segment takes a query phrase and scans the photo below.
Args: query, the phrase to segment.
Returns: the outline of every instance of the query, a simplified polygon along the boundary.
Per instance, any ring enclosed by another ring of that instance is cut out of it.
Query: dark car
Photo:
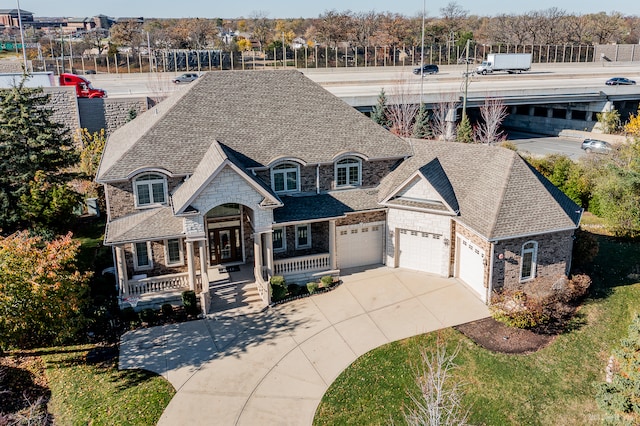
[[[96,71],[91,69],[87,69],[86,71],[85,69],[85,74],[88,75],[92,75],[96,74]]]
[[[418,67],[413,70],[413,73],[417,75],[424,74],[422,75],[431,74],[435,74],[439,72],[439,69],[437,65],[433,64],[426,64],[421,67]]]
[[[585,139],[580,147],[588,153],[596,153],[607,154],[612,151],[612,146],[608,143],[604,141],[593,139]]]
[[[624,77],[615,77],[610,79],[605,82],[606,85],[634,85],[637,83],[634,81]]]
[[[185,73],[181,75],[170,80],[174,83],[178,84],[183,83],[189,83],[197,79],[199,74],[195,73]]]

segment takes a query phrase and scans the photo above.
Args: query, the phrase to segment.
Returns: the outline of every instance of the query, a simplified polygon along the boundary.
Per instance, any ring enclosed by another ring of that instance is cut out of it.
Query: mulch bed
[[[488,318],[468,323],[455,327],[459,331],[480,346],[492,351],[511,354],[526,354],[535,352],[545,347],[553,341],[557,334],[541,334],[528,330],[520,329],[509,327],[490,317]]]
[[[0,424],[27,424],[25,419],[29,419],[33,422],[28,424],[49,425],[54,423],[46,409],[46,404],[50,396],[50,392],[44,371],[44,364],[38,356],[22,355],[5,355],[0,357],[0,395]]]

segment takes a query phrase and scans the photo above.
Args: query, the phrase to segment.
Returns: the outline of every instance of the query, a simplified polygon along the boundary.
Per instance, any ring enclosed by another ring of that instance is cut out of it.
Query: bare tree
[[[455,117],[451,117],[452,111],[456,111],[458,102],[453,95],[450,95],[448,99],[443,97],[442,101],[434,105],[433,112],[430,122],[430,127],[433,138],[448,141],[455,140],[455,134],[454,127],[451,121],[455,122]]]
[[[409,89],[411,84],[409,79],[405,79],[397,82],[390,90],[390,95],[388,101],[387,114],[390,124],[392,132],[403,137],[411,137],[413,133],[413,124],[420,105],[419,95],[412,93]]]
[[[500,128],[502,123],[508,114],[507,113],[507,109],[501,98],[486,98],[484,105],[480,109],[483,122],[478,125],[475,132],[476,140],[480,143],[491,145],[498,144],[504,141],[506,137],[504,133]]]
[[[404,411],[404,419],[408,425],[451,426],[467,425],[469,410],[463,407],[461,384],[453,379],[452,372],[456,367],[455,360],[460,350],[459,344],[452,353],[447,353],[446,345],[438,338],[435,348],[429,350],[424,347],[421,351],[421,364],[417,369],[416,383],[420,391],[419,395],[409,393],[413,405]]]

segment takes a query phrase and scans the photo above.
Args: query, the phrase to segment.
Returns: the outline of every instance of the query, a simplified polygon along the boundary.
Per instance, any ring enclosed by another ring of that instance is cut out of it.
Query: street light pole
[[[23,58],[24,72],[26,73],[28,71],[27,64],[26,50],[25,47],[23,29],[21,17],[21,12],[19,0],[16,0],[17,2],[18,17],[19,25],[20,36],[22,48]]]
[[[423,0],[422,26],[421,35],[421,62],[420,60],[421,71],[420,75],[421,75],[420,98],[420,105],[422,109],[423,99],[424,75],[424,49],[425,27],[426,0]]]

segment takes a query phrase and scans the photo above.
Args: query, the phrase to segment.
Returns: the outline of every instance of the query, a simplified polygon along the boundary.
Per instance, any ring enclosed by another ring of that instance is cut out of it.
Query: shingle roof
[[[479,145],[413,140],[415,156],[406,161],[383,180],[380,186],[379,200],[385,199],[418,169],[425,170],[424,166],[437,160],[447,176],[459,206],[460,214],[459,219],[465,224],[491,240],[521,235],[535,234],[576,227],[579,222],[581,209],[530,166],[515,152],[502,148]],[[441,173],[431,174],[422,172],[427,179],[435,179],[431,184],[440,185],[436,183],[441,177]]]
[[[339,190],[317,195],[303,196],[294,196],[280,197],[284,203],[284,207],[274,210],[274,221],[277,223],[284,223],[300,221],[307,221],[339,217],[351,212],[372,210],[381,208],[377,201],[378,193],[377,189],[367,189],[355,188],[357,189]]]
[[[105,244],[114,244],[135,241],[143,241],[161,239],[170,236],[178,236],[184,234],[184,220],[173,215],[171,207],[163,207],[147,210],[143,210],[137,213],[122,217],[107,223],[105,234]]]
[[[395,158],[410,155],[410,147],[408,143],[387,131],[295,70],[270,70],[266,71],[230,71],[210,72],[126,125],[114,132],[108,140],[98,174],[98,181],[125,179],[131,172],[144,167],[159,167],[178,175],[192,173],[214,139],[235,151],[245,167],[263,167],[281,156],[294,157],[311,164],[332,162],[338,153],[347,151],[361,154],[369,158]]]

